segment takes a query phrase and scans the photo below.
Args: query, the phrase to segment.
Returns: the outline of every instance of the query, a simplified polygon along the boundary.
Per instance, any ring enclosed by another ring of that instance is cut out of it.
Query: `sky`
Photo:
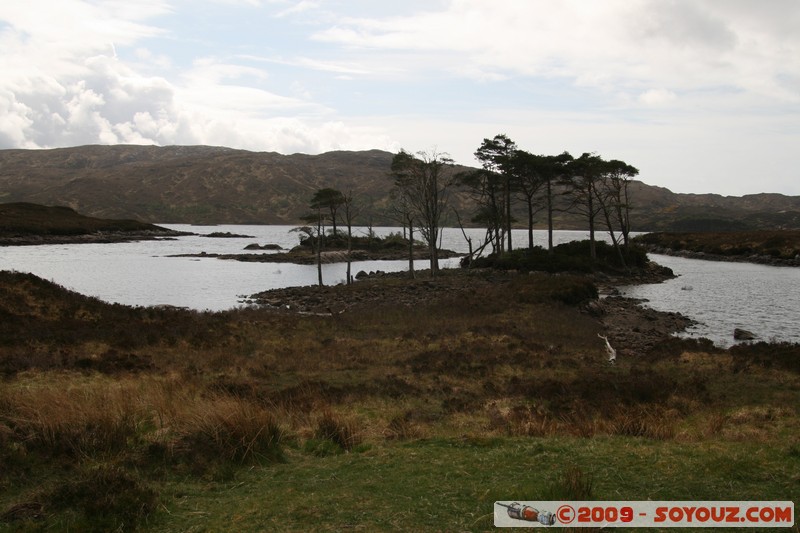
[[[99,144],[211,145],[287,154],[370,149],[445,152],[460,164],[479,166],[473,155],[484,139],[505,133],[522,149],[539,154],[596,153],[606,159],[620,159],[638,168],[640,180],[678,192],[736,195],[766,192],[800,195],[800,0],[405,0],[401,2],[358,0],[30,0],[0,2],[0,148],[49,148]]]

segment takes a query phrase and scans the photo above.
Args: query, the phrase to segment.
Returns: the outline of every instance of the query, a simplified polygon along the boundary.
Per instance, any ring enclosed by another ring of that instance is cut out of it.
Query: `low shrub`
[[[65,530],[84,531],[111,531],[134,530],[158,505],[158,496],[156,491],[142,481],[119,467],[101,465],[84,471],[79,471],[74,478],[38,492],[27,499],[12,506],[0,515],[0,522],[13,523],[16,527],[23,523],[41,519],[57,513],[63,513],[60,520]]]
[[[551,276],[547,275],[530,275],[515,278],[509,286],[509,290],[513,299],[518,302],[528,304],[543,303],[554,301],[569,305],[578,305],[587,301],[598,299],[598,290],[592,281],[582,276],[564,275]]]
[[[763,341],[751,344],[747,343],[732,346],[729,351],[733,358],[733,366],[735,371],[744,371],[751,365],[756,365],[765,368],[773,368],[800,374],[800,343],[767,343]]]
[[[641,268],[648,262],[645,249],[638,246],[630,246],[627,250],[623,250],[625,266],[620,260],[618,251],[611,245],[603,241],[595,241],[596,260],[592,260],[590,254],[590,241],[574,241],[556,246],[552,253],[539,246],[529,249],[519,249],[476,259],[471,263],[474,268],[495,268],[501,270],[540,271],[553,273],[560,272],[575,272],[588,273],[596,271],[617,271],[626,267]]]
[[[674,438],[676,431],[676,419],[659,407],[641,406],[634,407],[622,407],[617,410],[609,422],[609,433],[620,436],[641,437],[657,440],[668,440]]]
[[[321,415],[317,421],[314,436],[317,440],[328,441],[336,445],[343,451],[350,451],[362,441],[355,421],[349,418],[345,418],[326,409]]]
[[[202,464],[223,461],[236,461],[240,462],[261,461],[273,462],[283,460],[282,446],[283,431],[273,414],[261,406],[244,399],[222,395],[216,395],[209,398],[194,398],[186,405],[162,420],[163,428],[149,437],[151,441],[151,452],[163,451],[167,459],[180,462],[187,461]]]

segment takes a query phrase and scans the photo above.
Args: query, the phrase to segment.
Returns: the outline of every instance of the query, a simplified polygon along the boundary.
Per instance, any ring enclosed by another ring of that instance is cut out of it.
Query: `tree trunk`
[[[553,253],[553,208],[552,201],[551,180],[547,178],[546,186],[547,184],[547,201],[548,223],[548,249],[549,253]]]
[[[594,209],[592,195],[591,191],[588,197],[588,214],[590,237],[590,256],[593,261],[596,260],[595,228],[595,217],[593,209]]]
[[[346,277],[347,279],[346,284],[349,285],[352,283],[351,268],[352,235],[352,225],[348,220],[348,228],[347,251],[347,268]]]
[[[317,214],[318,216],[317,221],[316,244],[316,253],[318,277],[318,282],[319,286],[323,286],[322,270],[321,257],[322,239],[323,235],[322,218],[321,213],[319,208],[317,208]]]
[[[506,177],[505,184],[505,215],[506,221],[505,228],[508,235],[507,237],[508,247],[508,252],[512,252],[512,240],[511,227],[512,223],[511,218],[511,201],[510,180]]]
[[[413,251],[414,243],[414,236],[413,222],[409,219],[409,230],[408,235],[409,249],[408,253],[409,253],[408,259],[409,263],[409,275],[410,279],[415,279],[414,260],[414,249]]]
[[[533,221],[534,217],[533,208],[533,198],[529,196],[527,200],[528,208],[528,233],[529,249],[533,250],[534,246],[533,231]]]

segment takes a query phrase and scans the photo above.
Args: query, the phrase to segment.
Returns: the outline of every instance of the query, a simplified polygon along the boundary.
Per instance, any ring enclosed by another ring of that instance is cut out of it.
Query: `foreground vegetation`
[[[448,284],[448,289],[408,307],[389,302],[354,305],[342,314],[298,316],[248,308],[217,314],[111,305],[71,293],[31,275],[0,272],[0,530],[95,530],[210,531],[400,530],[491,531],[493,501],[512,499],[800,500],[800,346],[760,344],[724,352],[694,341],[672,340],[608,366],[601,341],[602,323],[584,310],[581,295],[593,296],[590,279],[578,275],[518,274],[480,270],[444,273],[438,280],[376,280],[368,283],[408,283],[412,292]],[[340,291],[359,291],[359,283]]]

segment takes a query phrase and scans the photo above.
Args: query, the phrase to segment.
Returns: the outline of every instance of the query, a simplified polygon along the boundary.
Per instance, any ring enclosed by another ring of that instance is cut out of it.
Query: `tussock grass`
[[[112,379],[97,377],[77,377],[63,374],[51,376],[33,376],[20,382],[17,386],[0,389],[0,422],[5,428],[4,433],[25,449],[45,455],[65,455],[77,458],[97,458],[135,453],[159,453],[169,459],[206,457],[214,461],[226,460],[279,459],[282,431],[273,414],[263,406],[241,398],[219,395],[208,395],[192,386],[175,380],[147,379]]]
[[[326,409],[318,418],[315,425],[314,438],[331,442],[340,448],[345,451],[352,451],[354,447],[361,442],[361,437],[359,431],[357,422],[352,418],[340,415]]]

